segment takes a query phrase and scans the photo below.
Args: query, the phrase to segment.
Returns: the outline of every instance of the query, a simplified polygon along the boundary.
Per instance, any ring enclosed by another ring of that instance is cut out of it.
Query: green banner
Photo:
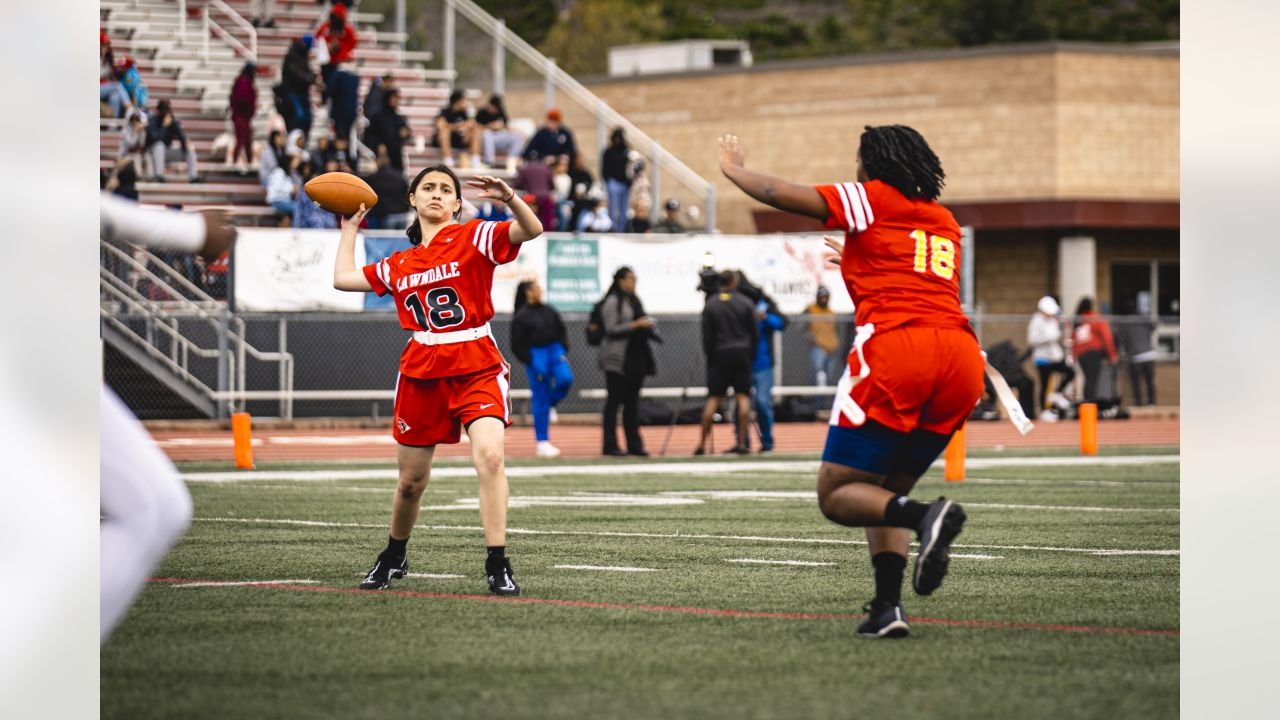
[[[602,293],[599,278],[599,255],[598,240],[589,238],[569,238],[565,239],[549,239],[547,246],[547,302],[562,312],[588,312]]]

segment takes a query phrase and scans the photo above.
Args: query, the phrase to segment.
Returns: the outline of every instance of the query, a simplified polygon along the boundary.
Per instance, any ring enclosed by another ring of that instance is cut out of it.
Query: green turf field
[[[1178,715],[1179,469],[1171,450],[1143,450],[1120,465],[1027,465],[1037,458],[973,457],[966,482],[945,484],[934,470],[916,488],[920,500],[946,494],[965,504],[969,517],[944,586],[929,599],[903,593],[913,635],[901,641],[867,641],[856,637],[857,613],[874,592],[862,531],[833,526],[815,508],[813,458],[722,460],[669,465],[622,463],[599,469],[579,463],[513,463],[509,553],[525,602],[487,600],[474,479],[458,463],[442,464],[424,499],[426,509],[409,547],[410,573],[459,577],[410,577],[393,583],[392,592],[351,592],[384,544],[394,469],[384,465],[278,465],[263,479],[214,482],[225,466],[187,466],[197,520],[155,575],[189,582],[306,581],[261,587],[166,582],[150,584],[101,653],[102,718],[897,718],[1152,718]],[[632,571],[557,568],[570,565],[637,569]],[[536,467],[564,468],[560,473],[538,474]]]

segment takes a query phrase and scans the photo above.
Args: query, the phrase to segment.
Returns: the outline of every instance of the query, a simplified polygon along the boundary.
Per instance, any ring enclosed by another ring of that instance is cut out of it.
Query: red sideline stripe
[[[751,611],[711,608],[614,603],[518,597],[514,598],[503,598],[491,595],[482,595],[384,590],[375,593],[355,588],[344,588],[259,583],[247,586],[292,591],[388,596],[509,603],[598,609],[633,610],[649,612],[664,612],[725,617],[808,620],[862,620],[864,615]],[[1033,623],[1009,623],[996,621],[943,619],[911,616],[909,621],[918,623],[970,628],[1036,630],[1093,634],[1111,634],[1179,637],[1179,631],[1116,627],[1104,627]],[[176,584],[208,581],[174,578],[150,578],[150,582]]]

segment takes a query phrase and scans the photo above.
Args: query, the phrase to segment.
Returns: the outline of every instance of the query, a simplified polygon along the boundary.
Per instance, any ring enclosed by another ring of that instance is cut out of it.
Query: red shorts
[[[480,417],[495,417],[510,426],[509,367],[506,363],[480,372],[464,375],[423,380],[401,375],[398,380],[394,410],[393,437],[400,444],[419,447],[459,443],[463,426]]]
[[[984,390],[984,362],[979,345],[973,335],[964,329],[908,326],[893,329],[883,334],[874,334],[864,343],[863,352],[871,372],[853,387],[849,395],[869,418],[894,430],[907,433],[917,429],[948,435],[959,429],[970,415]],[[856,424],[847,414],[834,409],[831,424],[846,427],[859,427],[865,420]],[[849,354],[847,372],[856,378],[862,367],[858,352],[854,351]]]

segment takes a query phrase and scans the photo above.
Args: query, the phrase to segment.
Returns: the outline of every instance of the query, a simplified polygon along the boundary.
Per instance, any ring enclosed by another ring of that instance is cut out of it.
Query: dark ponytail
[[[517,286],[515,297],[513,314],[519,312],[522,308],[528,304],[527,295],[529,288],[533,286],[536,281],[532,280],[521,281]]]
[[[451,167],[443,164],[429,166],[420,171],[409,186],[409,198],[413,195],[416,189],[426,175],[433,172],[439,172],[447,175],[451,178],[456,197],[461,201],[462,197],[459,179]],[[405,232],[413,246],[419,246],[423,241],[420,221],[417,216],[417,212],[414,208],[415,218]],[[459,216],[462,209],[460,205],[458,210],[453,215],[455,221]]]

